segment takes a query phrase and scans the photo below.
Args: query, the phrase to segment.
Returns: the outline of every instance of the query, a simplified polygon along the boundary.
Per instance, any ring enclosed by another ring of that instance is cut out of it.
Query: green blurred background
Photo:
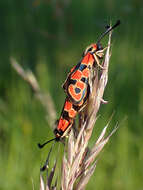
[[[122,0],[118,1],[110,0],[41,0],[0,0],[0,189],[5,190],[33,189],[39,189],[39,169],[45,159],[49,149],[50,145],[42,151],[37,148],[37,143],[53,137],[52,129],[49,127],[45,118],[45,111],[40,103],[35,97],[31,89],[27,83],[20,78],[10,65],[10,56],[14,57],[25,69],[31,69],[36,76],[44,92],[49,92],[53,99],[57,112],[57,118],[59,117],[64,101],[65,95],[61,86],[67,75],[71,67],[78,63],[81,58],[82,52],[90,43],[95,42],[101,33],[110,22],[115,23],[117,19],[121,19],[122,24],[114,32],[112,38],[112,55],[110,64],[109,81],[103,98],[110,103],[101,106],[100,112],[101,116],[98,121],[92,139],[91,144],[95,141],[95,137],[105,125],[114,110],[116,111],[111,123],[112,129],[117,121],[121,122],[125,117],[127,118],[121,125],[119,129],[105,148],[101,155],[94,175],[87,186],[87,189],[95,189],[102,190],[106,189],[127,190],[143,190],[143,84],[143,0]],[[53,153],[51,160],[57,157],[57,152]],[[105,47],[107,43],[107,36],[103,42]]]

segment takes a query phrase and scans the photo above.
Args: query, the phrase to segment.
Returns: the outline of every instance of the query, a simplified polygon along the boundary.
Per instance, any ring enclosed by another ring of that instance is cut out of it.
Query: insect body
[[[104,55],[104,52],[106,48],[103,48],[100,43],[101,39],[108,33],[120,24],[120,21],[117,21],[115,25],[111,27],[107,27],[109,28],[101,35],[96,44],[92,44],[88,47],[86,49],[84,52],[83,57],[79,63],[74,67],[72,68],[70,73],[69,73],[67,78],[63,86],[67,96],[65,101],[61,115],[57,125],[56,129],[54,130],[55,138],[48,141],[43,144],[39,144],[37,145],[41,148],[46,144],[54,140],[58,141],[65,136],[67,132],[72,126],[75,118],[78,112],[81,111],[86,104],[88,98],[90,93],[92,93],[92,74],[95,69],[96,66],[99,66],[99,68],[104,69],[100,62]]]

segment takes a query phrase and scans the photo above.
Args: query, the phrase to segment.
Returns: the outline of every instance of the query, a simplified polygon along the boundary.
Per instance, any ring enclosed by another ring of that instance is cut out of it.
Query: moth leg
[[[105,69],[100,63],[99,59],[96,54],[93,54],[95,60],[97,65],[102,69]]]
[[[81,108],[80,108],[78,112],[80,112],[84,109],[87,104],[85,102]]]
[[[103,48],[105,49],[99,50],[97,51],[96,54],[99,58],[102,58],[104,56],[104,52],[108,47]]]
[[[99,58],[103,58],[104,54],[104,52],[107,48],[106,46],[104,49],[100,50],[93,54],[95,60],[98,66],[102,69],[107,69],[101,65],[99,59]]]

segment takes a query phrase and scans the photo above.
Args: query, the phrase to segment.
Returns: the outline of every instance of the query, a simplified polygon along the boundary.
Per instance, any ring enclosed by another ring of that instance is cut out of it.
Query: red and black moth
[[[103,37],[120,24],[120,20],[118,20],[114,26],[108,27],[106,31],[101,35],[97,42],[97,43],[92,44],[88,47],[86,49],[84,52],[83,57],[79,63],[71,69],[70,73],[69,73],[65,82],[63,85],[63,87],[67,97],[66,97],[62,112],[56,128],[54,131],[55,137],[41,145],[42,144],[37,145],[41,148],[48,143],[54,140],[59,141],[65,136],[72,126],[76,116],[83,108],[85,106],[90,93],[92,93],[92,87],[91,83],[92,79],[92,73],[96,67],[97,66],[99,66],[99,68],[103,69],[102,64],[101,66],[100,61],[104,56],[104,52],[106,48],[103,48],[100,42]]]

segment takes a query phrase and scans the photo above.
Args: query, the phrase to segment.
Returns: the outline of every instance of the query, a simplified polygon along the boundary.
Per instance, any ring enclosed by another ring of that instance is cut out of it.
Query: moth
[[[57,125],[56,129],[54,130],[55,138],[52,139],[48,141],[43,144],[38,144],[39,148],[41,148],[47,144],[48,143],[54,140],[56,141],[60,141],[63,137],[65,137],[68,132],[72,126],[74,122],[76,116],[83,108],[86,104],[89,97],[90,93],[92,93],[92,87],[91,83],[93,75],[92,74],[95,69],[97,66],[102,69],[104,69],[102,65],[100,63],[104,55],[106,48],[103,48],[100,41],[102,40],[105,35],[106,35],[120,24],[120,23],[119,19],[114,26],[108,27],[104,33],[103,32],[97,41],[97,42],[92,44],[86,48],[83,54],[83,56],[81,60],[77,65],[72,68],[65,81],[63,85],[64,90],[66,94],[66,97],[64,105],[61,114],[60,118]]]

